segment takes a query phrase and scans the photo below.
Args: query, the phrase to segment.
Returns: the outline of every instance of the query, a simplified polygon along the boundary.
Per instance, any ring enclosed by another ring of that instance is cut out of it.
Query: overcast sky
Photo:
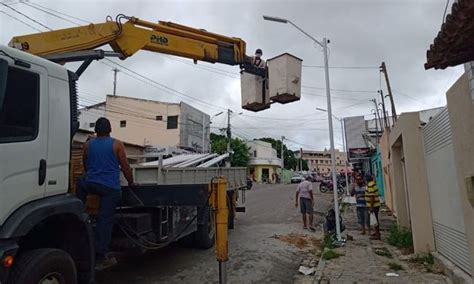
[[[305,66],[319,66],[323,64],[323,52],[293,26],[264,21],[262,15],[271,15],[290,19],[307,32],[317,38],[327,37],[331,40],[329,64],[335,67],[376,67],[365,69],[330,69],[330,78],[333,98],[332,103],[335,116],[344,117],[369,114],[374,107],[368,99],[380,98],[376,92],[380,87],[380,74],[377,68],[382,61],[386,62],[398,113],[424,109],[446,105],[445,92],[463,72],[462,66],[441,71],[425,71],[423,67],[426,52],[440,28],[446,1],[442,0],[387,1],[383,0],[365,1],[361,0],[345,1],[222,1],[66,1],[29,0],[30,5],[36,4],[79,18],[74,19],[56,12],[48,11],[72,21],[84,24],[80,19],[96,23],[103,22],[108,14],[114,16],[121,13],[150,21],[161,20],[176,22],[229,36],[239,37],[247,42],[247,53],[251,56],[256,48],[262,48],[265,59],[288,51],[302,59]],[[180,92],[180,94],[134,79],[130,73],[119,71],[117,95],[121,95],[173,102],[184,101],[212,115],[228,108],[243,115],[232,117],[233,133],[245,140],[267,136],[278,138],[283,135],[292,140],[287,144],[294,149],[322,149],[329,146],[327,114],[316,111],[315,107],[326,108],[323,68],[303,67],[302,84],[302,99],[297,102],[283,105],[273,104],[270,109],[257,113],[241,110],[239,67],[199,62],[196,67],[191,60],[143,51],[119,63],[167,87]],[[79,87],[81,104],[87,105],[104,100],[106,94],[112,93],[113,72],[110,67],[95,61],[81,77]],[[34,29],[9,17],[5,13],[19,19],[40,30],[46,29],[0,4],[0,43],[7,44],[13,36],[34,33]],[[71,27],[73,24],[15,0],[0,0],[16,10],[53,29]],[[337,148],[342,148],[339,122],[335,121],[335,140]],[[212,127],[224,127],[225,117],[221,115],[213,119]],[[386,92],[385,85],[382,80],[382,89]]]

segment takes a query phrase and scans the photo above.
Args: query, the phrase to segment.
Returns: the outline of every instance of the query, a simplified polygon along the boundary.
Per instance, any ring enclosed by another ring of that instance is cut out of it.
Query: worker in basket
[[[79,179],[77,183],[77,190],[76,195],[85,204],[88,193],[100,196],[100,206],[96,224],[95,237],[96,267],[99,269],[116,264],[116,259],[107,255],[109,245],[111,241],[115,210],[121,198],[120,171],[121,169],[130,186],[134,185],[133,175],[127,160],[124,144],[120,141],[110,137],[111,129],[111,125],[108,119],[101,117],[95,122],[95,130],[97,137],[91,139],[85,143],[83,151],[83,161],[85,176]]]

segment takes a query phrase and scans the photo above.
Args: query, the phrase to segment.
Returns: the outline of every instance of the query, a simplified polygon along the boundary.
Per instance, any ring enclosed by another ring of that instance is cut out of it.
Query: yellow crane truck
[[[28,284],[35,283],[92,283],[94,279],[94,218],[72,191],[71,150],[72,138],[78,129],[77,80],[91,62],[109,57],[124,59],[142,50],[167,54],[208,62],[239,66],[243,72],[264,78],[267,72],[252,65],[250,57],[246,56],[246,45],[243,40],[169,22],[153,23],[119,14],[114,21],[108,17],[107,22],[14,37],[8,45],[0,48],[0,283]],[[217,196],[214,184],[223,182],[212,180],[217,176],[227,176],[227,188],[231,217],[235,211],[236,190],[246,186],[246,168],[213,168],[166,170],[159,168],[136,169],[137,181],[140,182],[139,174],[147,178],[136,188],[123,187],[123,202],[116,215],[118,221],[114,229],[112,247],[113,251],[157,249],[181,238],[202,248],[211,248],[214,244],[214,216],[212,208],[217,208]],[[75,72],[66,69],[63,65],[69,62],[83,62]],[[111,51],[96,49],[109,44]],[[220,215],[218,225],[225,223]],[[150,180],[150,175],[156,175],[156,180]]]

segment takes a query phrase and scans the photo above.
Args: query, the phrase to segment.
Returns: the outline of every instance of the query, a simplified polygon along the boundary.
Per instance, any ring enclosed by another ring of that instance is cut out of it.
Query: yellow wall
[[[279,168],[278,166],[268,165],[257,165],[255,166],[249,166],[250,169],[255,169],[255,178],[256,182],[262,182],[262,169],[266,168],[269,169],[269,178],[272,183],[276,182],[276,180],[272,181],[272,174],[277,173],[279,173]]]

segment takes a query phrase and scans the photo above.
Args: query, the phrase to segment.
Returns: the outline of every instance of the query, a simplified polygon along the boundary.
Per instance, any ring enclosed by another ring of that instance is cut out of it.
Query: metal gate
[[[472,276],[471,269],[469,251],[466,237],[464,220],[461,203],[460,190],[458,184],[452,137],[451,127],[447,107],[428,123],[423,129],[424,148],[432,215],[436,250],[441,254],[467,273]]]

